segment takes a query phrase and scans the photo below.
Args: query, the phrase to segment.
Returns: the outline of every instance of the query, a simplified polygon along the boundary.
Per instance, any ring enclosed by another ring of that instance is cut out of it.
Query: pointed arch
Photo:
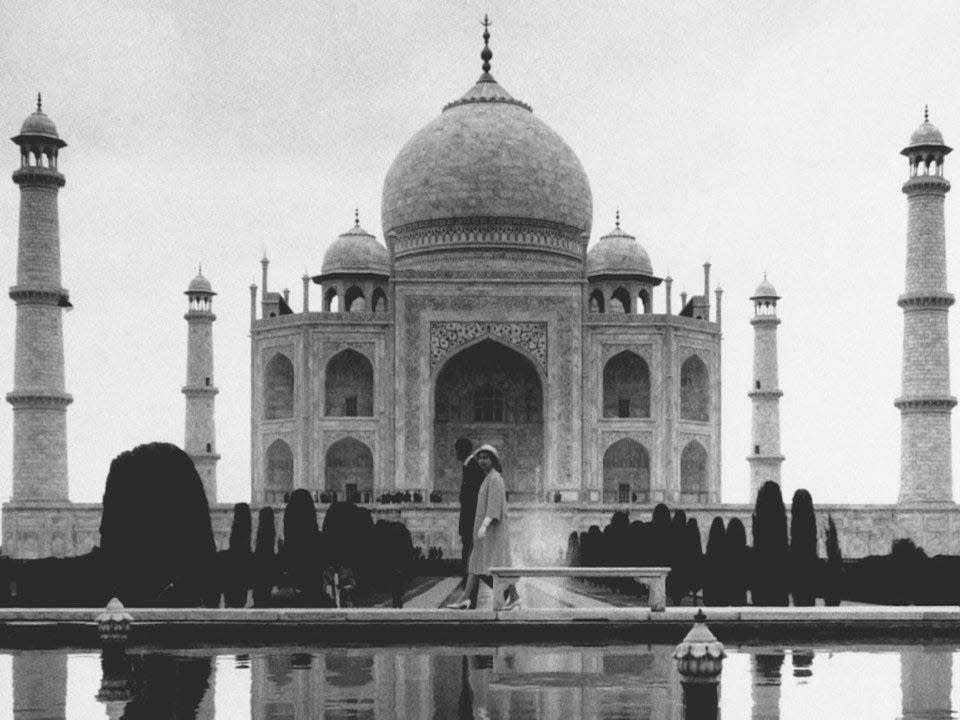
[[[369,417],[373,415],[374,407],[374,376],[372,363],[365,355],[355,350],[348,348],[337,353],[328,361],[325,372],[325,416],[358,416]]]
[[[691,355],[682,363],[680,377],[680,413],[681,419],[698,421],[709,421],[709,380],[707,367],[703,360],[697,355]]]
[[[347,437],[333,443],[328,449],[325,456],[325,491],[337,494],[336,499],[354,502],[368,501],[373,492],[373,483],[374,465],[372,452],[366,444],[352,437]]]
[[[336,287],[328,288],[324,294],[323,308],[325,312],[338,312],[339,308],[339,299]]]
[[[707,467],[708,457],[706,450],[701,443],[692,439],[684,448],[680,460],[680,468],[681,502],[704,503],[708,501]]]
[[[610,312],[621,312],[629,314],[632,306],[630,294],[623,286],[619,286],[611,295]]]
[[[632,351],[624,350],[608,360],[603,369],[603,418],[641,418],[650,417],[650,372],[647,364],[642,357]]]
[[[372,297],[372,312],[387,312],[387,297],[385,292],[382,287],[377,287],[374,291]]]
[[[366,299],[362,290],[359,286],[354,285],[347,289],[345,293],[344,300],[345,304],[344,309],[347,312],[361,312],[365,310],[366,306]]]
[[[294,413],[294,366],[288,357],[281,353],[276,353],[267,364],[264,376],[264,417],[269,420],[292,417]]]
[[[488,441],[498,448],[504,461],[502,472],[510,500],[539,498],[544,478],[544,384],[534,361],[514,347],[498,340],[485,337],[458,350],[441,365],[433,387],[433,488],[455,496],[459,492],[462,476],[462,463],[456,460],[453,450],[458,439],[467,438],[476,446]]]
[[[646,314],[653,312],[651,294],[648,288],[643,288],[638,292],[637,314],[642,313]]]
[[[605,304],[603,294],[599,288],[595,288],[589,295],[589,312],[604,313],[605,309]]]
[[[265,484],[267,492],[274,495],[293,491],[294,460],[291,448],[284,440],[277,439],[270,444],[266,453]]]
[[[603,502],[631,502],[635,495],[638,502],[648,502],[650,493],[650,456],[646,448],[640,443],[630,438],[623,438],[609,445],[603,456]]]

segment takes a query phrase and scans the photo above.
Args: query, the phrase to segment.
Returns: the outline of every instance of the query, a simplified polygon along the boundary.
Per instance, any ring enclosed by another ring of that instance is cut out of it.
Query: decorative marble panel
[[[470,322],[431,322],[430,327],[430,356],[431,368],[435,366],[458,347],[481,338],[490,337],[510,344],[524,351],[537,361],[543,371],[547,369],[547,324],[543,322],[510,322],[472,321]]]

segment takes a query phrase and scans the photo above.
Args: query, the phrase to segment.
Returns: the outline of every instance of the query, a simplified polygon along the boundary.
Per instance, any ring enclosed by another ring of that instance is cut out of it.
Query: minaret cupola
[[[59,149],[68,144],[60,138],[54,123],[42,110],[42,98],[38,92],[37,99],[37,110],[27,117],[22,126],[19,134],[11,139],[21,148],[21,168],[42,168],[50,170],[57,175],[57,159]]]

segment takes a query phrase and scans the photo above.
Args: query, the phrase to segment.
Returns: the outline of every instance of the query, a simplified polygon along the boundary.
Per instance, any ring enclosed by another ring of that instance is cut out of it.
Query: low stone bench
[[[664,611],[666,602],[666,578],[670,571],[669,567],[538,567],[493,567],[489,570],[493,580],[494,610],[500,610],[503,603],[503,594],[507,586],[522,577],[628,577],[648,587],[650,608],[654,611]]]

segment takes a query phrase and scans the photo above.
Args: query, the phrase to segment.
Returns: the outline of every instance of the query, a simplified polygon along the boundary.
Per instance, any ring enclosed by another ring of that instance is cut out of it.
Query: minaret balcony
[[[957,404],[957,399],[952,396],[915,396],[911,397],[902,397],[898,398],[894,401],[894,405],[904,413],[916,412],[919,413],[949,413]]]
[[[15,184],[38,185],[46,185],[59,188],[65,185],[65,177],[56,169],[39,166],[25,166],[14,171],[12,175],[12,179]]]
[[[914,308],[947,309],[954,304],[955,299],[951,293],[938,291],[904,293],[898,299],[898,305],[903,309]]]
[[[777,400],[783,396],[783,391],[778,389],[771,389],[767,390],[754,390],[748,393],[748,397],[752,399],[770,399]]]
[[[194,397],[215,396],[220,391],[214,386],[207,386],[204,385],[200,386],[184,386],[181,392],[189,398]]]
[[[937,194],[943,194],[947,192],[951,189],[951,185],[949,181],[940,176],[932,175],[918,175],[908,179],[902,186],[902,191],[908,195]]]
[[[48,409],[53,408],[66,408],[73,400],[72,396],[66,392],[49,391],[41,389],[28,389],[24,390],[17,390],[7,393],[6,398],[8,402],[16,408]]]

